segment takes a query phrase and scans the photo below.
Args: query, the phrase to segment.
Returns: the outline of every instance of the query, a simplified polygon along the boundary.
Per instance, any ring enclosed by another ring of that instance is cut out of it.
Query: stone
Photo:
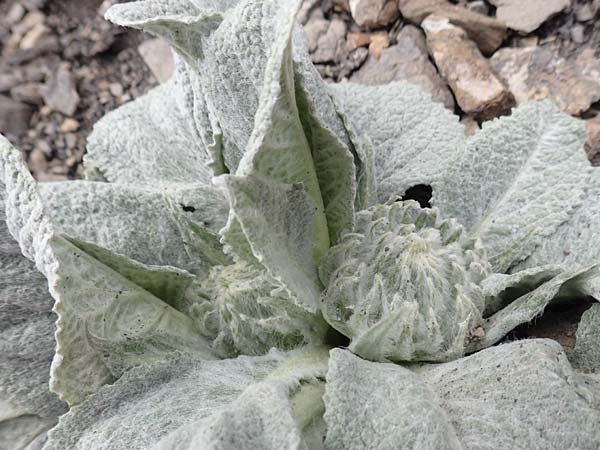
[[[488,1],[496,7],[496,18],[507,25],[510,29],[526,33],[530,33],[534,31],[543,23],[550,18],[571,6],[571,0],[490,0]]]
[[[320,4],[320,0],[303,0],[299,9],[296,14],[296,18],[299,23],[303,25],[306,25],[313,11],[318,8],[319,4]]]
[[[332,2],[333,7],[335,11],[340,12],[350,13],[350,9],[349,0],[331,0]]]
[[[389,47],[390,42],[387,33],[378,33],[380,34],[375,34],[371,36],[371,41],[369,45],[368,52],[376,58],[379,59],[381,56],[384,49]]]
[[[5,17],[1,19],[4,24],[8,26],[11,26],[17,23],[22,19],[26,12],[26,10],[19,2],[15,2],[8,11]]]
[[[36,174],[40,172],[45,172],[48,168],[48,162],[44,153],[44,152],[37,148],[34,148],[29,156],[28,163],[29,170]]]
[[[486,55],[490,55],[500,47],[507,35],[507,30],[506,25],[495,19],[469,10],[460,6],[452,4],[446,0],[399,0],[399,7],[400,11],[405,18],[419,25],[428,15],[435,14],[448,18],[451,24],[455,25],[465,30],[470,39],[476,42],[480,50]]]
[[[567,58],[562,57],[557,52],[546,46],[522,48],[504,48],[495,53],[489,61],[493,69],[508,86],[515,97],[518,104],[531,100],[549,98],[556,103],[561,110],[569,114],[578,115],[589,109],[591,104],[600,100],[600,61],[595,57],[593,48],[587,48]]]
[[[0,73],[0,92],[6,92],[8,91],[22,82],[22,80],[14,71],[11,73]]]
[[[421,30],[411,25],[405,25],[397,36],[397,43],[383,50],[380,59],[370,55],[360,69],[355,72],[350,78],[351,81],[364,84],[375,85],[385,84],[397,80],[403,80],[418,86],[426,92],[428,92],[435,101],[442,103],[449,109],[454,110],[454,99],[447,86],[440,76],[429,58],[424,36]]]
[[[60,131],[63,133],[70,133],[74,132],[78,130],[80,126],[80,123],[76,120],[72,118],[67,118],[61,123],[60,127]]]
[[[359,26],[369,28],[382,28],[392,23],[399,17],[398,0],[349,0],[350,11],[354,20]]]
[[[173,55],[169,44],[163,38],[157,38],[144,41],[137,49],[144,61],[159,82],[162,83],[170,79],[174,72],[175,68]]]
[[[347,54],[348,49],[345,41],[346,29],[346,25],[344,21],[338,17],[334,17],[332,21],[330,22],[326,33],[320,36],[317,42],[317,48],[312,57],[312,61],[315,63],[324,63],[341,61],[344,54]]]
[[[371,42],[371,35],[367,33],[355,33],[349,32],[347,35],[346,40],[350,50],[360,47],[368,46]]]
[[[479,125],[477,121],[475,121],[472,117],[468,116],[464,116],[460,121],[464,128],[465,134],[467,136],[471,136],[475,134],[479,129]]]
[[[109,90],[111,94],[115,97],[119,97],[123,95],[124,91],[124,90],[123,86],[119,83],[111,83],[109,86]]]
[[[68,63],[61,63],[55,72],[51,74],[42,91],[43,97],[45,104],[54,110],[62,113],[68,116],[72,116],[76,110],[80,99],[76,89],[74,78],[70,72]]]
[[[489,7],[485,1],[483,0],[476,0],[466,4],[466,8],[470,11],[478,14],[487,15],[489,14]]]
[[[584,42],[585,42],[585,29],[583,25],[581,24],[575,24],[571,27],[570,32],[571,38],[573,42],[580,44]]]
[[[17,137],[26,132],[29,128],[29,124],[33,111],[33,110],[30,106],[12,99],[11,97],[0,95],[0,133],[8,136]]]
[[[19,49],[25,50],[33,48],[38,46],[43,39],[49,35],[50,29],[43,23],[38,23],[25,34],[21,40],[19,44]]]
[[[585,148],[588,158],[594,166],[600,166],[600,115],[598,115],[591,119],[586,121],[586,125],[587,137],[585,145]]]
[[[458,27],[451,24],[447,18],[433,15],[421,22],[427,37],[426,42],[436,66],[451,88],[458,104],[464,112],[479,121],[484,121],[509,112],[515,101],[511,93],[493,71],[487,60],[481,53],[473,41],[469,39],[465,31]]]
[[[317,48],[319,38],[325,34],[329,27],[329,21],[325,19],[323,12],[320,8],[316,8],[311,13],[307,23],[305,24],[304,29],[307,39],[309,53],[314,53]]]
[[[42,105],[43,103],[42,91],[44,85],[40,83],[31,82],[17,85],[10,90],[11,97],[17,101],[34,105]]]
[[[582,22],[586,22],[592,20],[598,13],[600,9],[600,1],[597,0],[593,1],[588,1],[584,3],[580,3],[576,5],[575,13],[575,17],[577,21]]]

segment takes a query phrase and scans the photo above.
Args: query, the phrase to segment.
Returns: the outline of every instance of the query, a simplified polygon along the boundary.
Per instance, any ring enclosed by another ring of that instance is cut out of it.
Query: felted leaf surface
[[[303,183],[317,210],[313,217],[316,248],[326,248],[329,244],[329,235],[321,192],[310,149],[296,106],[292,59],[291,39],[297,0],[255,2],[250,0],[244,0],[225,12],[188,20],[170,16],[162,20],[164,30],[155,28],[156,20],[147,18],[133,21],[123,15],[124,8],[114,7],[106,15],[118,24],[138,27],[165,34],[175,47],[186,54],[188,62],[197,70],[209,110],[213,112],[223,134],[223,159],[229,172],[241,175],[259,174],[276,181],[288,183]],[[144,17],[145,2],[130,6],[139,9]]]
[[[220,180],[226,188],[232,211],[248,241],[253,254],[275,279],[279,280],[292,294],[298,303],[313,313],[317,309],[320,290],[315,261],[315,253],[323,251],[315,240],[313,230],[315,207],[301,185],[284,184],[254,176],[241,177],[237,176],[223,176]]]
[[[331,450],[386,449],[428,449],[435,448],[472,449],[528,448],[537,450],[573,448],[593,450],[600,445],[600,431],[597,426],[600,416],[597,400],[599,391],[573,370],[559,344],[555,341],[539,339],[513,342],[484,350],[474,355],[443,364],[413,366],[409,369],[389,364],[367,362],[342,350],[332,350],[325,395],[326,410],[325,417],[328,427],[326,443]]]
[[[306,39],[301,27],[297,23],[293,35],[293,49],[295,92],[300,118],[311,149],[327,219],[330,241],[335,242],[339,239],[341,232],[352,227],[357,190],[357,182],[362,176],[361,160],[351,151],[352,145],[349,139],[342,120],[338,114],[321,77],[312,64],[308,54]]]
[[[47,281],[36,269],[34,264],[22,256],[19,244],[9,232],[5,215],[7,207],[4,160],[8,143],[0,137],[0,337],[0,449],[5,450],[41,448],[41,444],[27,447],[30,443],[44,439],[46,431],[56,423],[59,415],[66,411],[66,405],[53,393],[49,391],[50,368],[54,352],[54,325],[56,317],[52,310],[53,301],[49,294]]]
[[[361,359],[350,352],[340,349],[332,349],[327,375],[325,399],[326,409],[324,418],[327,425],[326,446],[329,450],[351,450],[368,449],[389,450],[404,449],[427,450],[434,449],[447,450],[462,449],[452,425],[430,388],[422,382],[416,374],[401,366],[388,363],[374,363]]]
[[[495,271],[503,272],[534,252],[535,248],[551,237],[560,225],[568,221],[582,203],[590,168],[583,149],[585,134],[583,123],[561,112],[549,101],[527,103],[513,110],[512,115],[484,123],[482,129],[474,135],[452,163],[442,184],[434,195],[434,202],[446,217],[454,217],[464,225],[474,238],[481,238],[488,251],[488,257]],[[544,264],[561,262],[552,260]]]
[[[550,239],[544,239],[531,255],[527,259],[517,266],[517,269],[551,263],[563,263],[567,265],[580,264],[592,264],[600,262],[600,171],[593,167],[586,194],[581,205],[567,221],[560,225]],[[594,290],[593,295],[600,300],[600,283],[596,282],[591,286]]]
[[[209,185],[212,174],[207,164],[209,159],[207,147],[210,143],[205,133],[199,134],[193,117],[187,109],[182,109],[177,97],[194,94],[184,92],[191,89],[190,84],[173,79],[155,88],[147,94],[114,110],[96,123],[88,141],[87,150],[84,160],[86,165],[99,169],[103,176],[109,181],[140,186],[154,186],[172,183],[200,183]],[[202,105],[194,105],[200,109]]]
[[[287,354],[275,351],[260,357],[239,357],[235,359],[215,361],[201,361],[183,357],[177,361],[133,368],[111,386],[105,386],[63,417],[57,427],[51,431],[46,450],[78,449],[113,450],[160,449],[165,450],[203,448],[210,449],[299,448],[300,429],[292,415],[288,394],[295,389],[302,378],[315,376],[325,372],[326,364],[319,355],[316,363],[310,366],[294,363],[292,357],[299,352]],[[283,366],[283,372],[274,378],[273,372],[285,362],[287,358],[292,358],[290,367]]]
[[[436,188],[449,162],[465,143],[464,131],[458,122],[458,118],[441,105],[435,102],[418,88],[403,82],[393,82],[383,86],[370,86],[351,83],[332,84],[328,88],[353,131],[355,148],[364,148],[363,153],[368,153],[372,149],[373,155],[376,192],[367,207],[376,202],[383,203],[394,197],[402,196],[408,188],[421,184],[430,185]]]
[[[481,324],[484,305],[483,294],[477,285],[486,273],[486,261],[478,245],[464,239],[462,227],[454,221],[438,220],[436,209],[421,209],[415,201],[378,205],[358,213],[354,230],[343,235],[339,244],[331,248],[320,267],[321,280],[326,287],[321,299],[323,315],[332,326],[351,339],[350,350],[366,358],[379,361],[437,361],[451,359],[462,355],[469,332]]]
[[[58,231],[81,240],[88,241],[146,264],[174,266],[194,272],[205,273],[214,263],[214,256],[195,247],[218,247],[217,238],[210,230],[217,230],[226,222],[227,206],[225,198],[216,190],[198,185],[182,185],[177,189],[162,191],[111,183],[78,181],[74,182],[43,183],[39,185],[46,210]],[[203,236],[189,236],[194,227],[189,221],[196,223],[196,227],[207,228]]]
[[[230,357],[238,354],[257,355],[267,353],[271,348],[290,349],[306,344],[321,342],[326,330],[326,324],[318,313],[313,314],[298,305],[287,289],[264,270],[242,262],[231,265],[214,267],[209,276],[196,288],[191,289],[187,298],[189,304],[187,315],[194,319],[202,333],[213,341],[212,346],[219,355]]]
[[[598,265],[587,266],[568,270],[563,270],[558,274],[531,291],[514,300],[505,307],[486,319],[482,326],[485,334],[482,338],[474,339],[466,349],[471,352],[490,346],[497,342],[518,325],[529,322],[541,314],[551,301],[558,298],[565,298],[572,301],[578,297],[586,297],[588,293],[588,286],[591,280],[597,279],[600,275]]]
[[[582,314],[577,330],[575,347],[569,358],[574,367],[581,370],[592,371],[596,371],[600,370],[600,304],[595,304]]]
[[[2,139],[0,150],[0,175],[4,189],[3,194],[6,207],[7,225],[12,235],[18,238],[22,252],[35,261],[38,269],[47,277],[58,317],[56,337],[57,343],[56,353],[53,360],[50,384],[53,391],[59,393],[60,397],[74,405],[103,384],[111,381],[129,367],[178,352],[196,353],[206,358],[213,357],[207,345],[191,320],[137,285],[56,234],[43,209],[35,183],[16,150]]]
[[[493,273],[481,282],[481,286],[486,301],[484,315],[488,316],[498,311],[502,308],[518,298],[532,291],[544,283],[550,280],[565,270],[565,268],[559,265],[549,265],[543,266],[535,267],[510,274]]]

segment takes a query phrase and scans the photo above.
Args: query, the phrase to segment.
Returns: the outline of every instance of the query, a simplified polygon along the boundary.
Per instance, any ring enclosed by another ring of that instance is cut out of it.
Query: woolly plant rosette
[[[274,449],[596,449],[600,447],[600,352],[600,309],[596,303],[582,315],[574,351],[567,355],[556,341],[535,338],[496,345],[512,329],[539,316],[550,303],[600,300],[600,171],[589,166],[583,151],[584,126],[546,102],[526,103],[467,138],[456,117],[415,88],[400,82],[378,87],[351,84],[325,85],[309,62],[301,29],[294,22],[297,0],[149,0],[112,6],[107,19],[167,38],[177,54],[176,73],[170,81],[104,117],[96,126],[84,161],[88,180],[35,184],[16,150],[5,140],[0,140],[0,259],[3,275],[0,284],[0,446],[12,449],[77,450]],[[432,189],[429,204],[407,199],[423,185]]]

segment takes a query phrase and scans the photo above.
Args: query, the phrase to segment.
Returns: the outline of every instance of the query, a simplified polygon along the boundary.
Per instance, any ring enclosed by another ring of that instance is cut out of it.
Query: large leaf
[[[222,263],[224,257],[219,258],[205,250],[219,246],[214,232],[225,224],[228,209],[226,200],[219,191],[199,185],[179,185],[163,190],[119,184],[83,181],[76,182],[42,183],[40,189],[46,210],[58,231],[79,239],[91,242],[146,264],[174,266],[198,273],[207,273],[209,268],[216,263]],[[206,228],[204,235],[192,235],[195,228]]]
[[[600,276],[598,264],[586,267],[579,267],[572,269],[563,269],[559,273],[529,292],[513,300],[509,304],[492,315],[486,318],[482,325],[483,336],[473,339],[467,347],[467,352],[473,352],[494,344],[504,337],[507,333],[521,324],[529,322],[541,315],[550,302],[557,299],[565,299],[572,302],[578,298],[583,298],[587,296],[589,283]]]
[[[177,49],[186,55],[188,63],[198,72],[209,110],[213,112],[223,134],[223,158],[229,172],[244,175],[258,174],[276,181],[288,183],[303,183],[316,208],[313,230],[317,260],[329,245],[329,235],[322,196],[309,145],[296,107],[291,41],[297,0],[255,2],[246,0],[224,12],[216,12],[210,7],[204,11],[197,9],[185,17],[168,14],[159,19],[151,7],[155,2],[142,2],[124,6],[117,5],[107,12],[107,17],[119,24],[137,27],[165,35]]]
[[[5,165],[7,143],[0,138],[0,341],[0,449],[7,450],[26,448],[32,441],[43,440],[46,431],[56,423],[59,415],[66,411],[66,405],[54,394],[49,391],[50,368],[55,346],[54,334],[56,317],[52,310],[53,301],[48,292],[48,284],[44,276],[37,272],[34,264],[22,256],[19,244],[8,231],[5,213],[10,200],[6,200]]]
[[[580,264],[591,264],[600,262],[600,169],[593,168],[586,194],[581,205],[574,213],[569,220],[560,225],[551,237],[543,240],[530,256],[513,270],[552,263],[563,263],[567,265]],[[592,284],[593,295],[600,300],[600,281]]]
[[[513,110],[513,115],[485,123],[481,131],[475,134],[452,163],[444,180],[434,195],[435,203],[446,217],[455,217],[466,227],[474,238],[481,238],[488,251],[488,258],[497,272],[505,271],[534,252],[535,248],[550,238],[561,224],[565,223],[582,203],[590,168],[583,149],[585,128],[582,122],[562,113],[549,101],[527,103]],[[553,260],[544,263],[560,263]]]
[[[342,120],[338,114],[321,77],[310,61],[305,37],[301,27],[297,23],[293,36],[293,53],[296,97],[300,116],[311,150],[325,208],[330,240],[335,243],[343,231],[351,228],[354,220],[354,205],[356,201],[357,185],[362,181],[364,169],[358,155],[352,153],[353,147],[349,139]]]
[[[257,261],[264,266],[273,277],[281,282],[292,294],[298,303],[313,312],[317,310],[320,290],[314,255],[323,251],[315,240],[313,231],[315,208],[314,204],[301,185],[283,184],[256,176],[241,177],[237,176],[223,176],[220,180],[226,189],[231,205],[231,213],[236,218],[229,223],[234,229],[239,226],[246,237],[252,252]],[[231,242],[231,231],[227,229],[223,233],[230,238],[230,243],[245,242],[239,238],[239,232],[234,234],[234,242]],[[244,254],[247,254],[247,247],[243,246]]]
[[[403,82],[393,82],[383,86],[369,86],[352,83],[343,83],[330,86],[330,91],[347,121],[347,125],[352,132],[355,146],[364,153],[373,152],[374,172],[376,192],[363,207],[367,207],[376,202],[382,203],[391,198],[401,196],[410,188],[416,185],[431,185],[436,189],[448,163],[465,143],[464,131],[458,122],[458,118],[440,104],[435,102],[418,88]]]
[[[294,418],[308,412],[296,409],[288,397],[299,392],[299,381],[325,375],[327,350],[316,350],[308,355],[296,352],[289,354],[273,352],[261,357],[247,357],[218,361],[200,361],[185,357],[173,362],[135,368],[127,373],[112,386],[105,386],[63,417],[57,427],[51,431],[46,450],[80,449],[111,450],[161,449],[166,450],[199,448],[206,449],[301,449],[301,423]]]
[[[581,370],[596,372],[600,371],[600,304],[595,304],[590,308],[584,312],[579,323],[576,335],[576,341],[574,350],[569,356],[570,361],[572,362],[573,366]]]
[[[152,360],[161,360],[179,352],[193,353],[208,358],[213,357],[206,342],[190,319],[83,250],[56,234],[43,209],[36,185],[16,150],[3,140],[0,149],[0,171],[6,208],[7,223],[12,235],[18,239],[23,254],[35,261],[37,267],[48,279],[50,291],[56,302],[54,308],[58,315],[56,338],[57,346],[52,366],[51,387],[62,398],[72,404],[80,401],[103,384],[111,381],[129,367]]]
[[[592,450],[600,446],[600,430],[597,425],[600,420],[600,388],[588,383],[571,368],[559,344],[549,340],[527,340],[498,346],[449,363],[408,367],[364,361],[346,351],[332,350],[325,394],[327,431],[326,445],[330,450],[395,449],[500,449],[525,448],[534,450],[574,448]]]
[[[179,69],[182,80],[173,79],[155,88],[146,95],[116,109],[97,122],[88,142],[87,153],[84,159],[86,167],[96,168],[108,181],[143,186],[153,186],[172,183],[202,183],[208,186],[212,174],[207,164],[209,160],[208,147],[212,142],[212,135],[206,131],[202,133],[198,132],[192,111],[202,111],[202,105],[193,104],[188,108],[182,108],[177,97],[182,97],[182,101],[194,102],[192,85],[184,67]],[[184,97],[186,90],[191,91],[186,94],[192,98]]]

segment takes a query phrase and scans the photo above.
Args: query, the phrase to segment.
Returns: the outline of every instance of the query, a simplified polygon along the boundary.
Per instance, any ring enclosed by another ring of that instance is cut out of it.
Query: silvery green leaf
[[[484,332],[482,337],[473,337],[467,348],[468,352],[476,351],[494,344],[504,337],[507,333],[521,324],[529,322],[541,315],[550,302],[556,299],[566,299],[570,301],[587,296],[589,282],[600,277],[600,271],[597,265],[572,269],[563,270],[558,274],[531,291],[517,298],[496,313],[486,318],[482,326]]]
[[[489,316],[523,295],[527,294],[538,287],[542,284],[550,280],[565,270],[565,268],[559,265],[549,265],[543,266],[535,267],[510,274],[493,273],[483,280],[480,285],[485,297],[485,307],[484,316]]]
[[[549,101],[526,103],[513,110],[512,115],[484,123],[482,130],[475,134],[452,163],[442,184],[434,194],[435,203],[446,217],[454,217],[462,223],[473,237],[482,239],[495,272],[502,272],[532,254],[536,247],[552,237],[560,225],[568,221],[582,203],[591,168],[583,150],[585,127],[581,121],[562,113]],[[561,262],[554,259],[543,264]]]
[[[58,417],[50,417],[44,418],[34,415],[23,415],[18,417],[0,422],[0,450],[42,450],[43,446],[46,441],[46,432],[57,424]]]
[[[568,265],[579,264],[591,264],[600,262],[600,169],[593,168],[586,194],[581,205],[568,220],[559,226],[554,234],[548,239],[544,239],[531,255],[515,268],[518,269],[551,263],[559,263]],[[596,281],[591,286],[593,296],[600,300],[600,282]]]
[[[44,276],[37,272],[34,264],[22,256],[19,244],[8,231],[5,212],[10,201],[6,199],[5,172],[4,160],[7,143],[0,137],[0,339],[0,450],[12,450],[29,448],[33,450],[35,443],[45,439],[45,432],[57,422],[58,416],[66,411],[66,405],[53,393],[49,392],[50,367],[54,353],[55,342],[54,336],[56,316],[52,311],[52,299],[48,292],[48,284]]]
[[[342,120],[338,114],[321,77],[310,61],[303,31],[297,23],[293,36],[293,49],[295,92],[300,118],[311,149],[327,219],[330,241],[337,242],[341,232],[352,227],[354,216],[354,208],[357,192],[357,179],[360,181],[362,169],[359,157],[351,152],[352,146]]]
[[[582,314],[577,330],[575,347],[569,358],[574,367],[581,370],[592,371],[596,371],[600,370],[600,304],[595,304]]]
[[[373,449],[384,450],[403,449],[428,450],[432,449],[447,450],[462,450],[451,421],[437,401],[435,394],[414,372],[401,366],[389,363],[373,363],[362,359],[345,350],[333,349],[330,355],[329,367],[326,378],[325,409],[324,419],[327,425],[326,446],[327,450],[362,450]]]
[[[351,339],[350,350],[366,358],[379,361],[446,360],[461,356],[471,331],[481,325],[484,306],[484,296],[478,284],[486,274],[487,263],[478,244],[464,239],[462,226],[451,220],[438,220],[436,209],[421,209],[415,201],[408,201],[376,206],[357,213],[355,229],[343,235],[340,243],[332,247],[320,266],[321,279],[326,288],[322,297],[324,318],[336,329]]]
[[[315,262],[325,250],[313,233],[315,206],[301,184],[283,184],[256,176],[224,176],[219,179],[225,189],[230,202],[231,212],[237,220],[257,261],[265,267],[271,276],[285,286],[300,305],[312,312],[317,311],[320,288]]]
[[[559,344],[550,340],[525,340],[490,348],[471,356],[447,363],[405,367],[389,364],[364,361],[346,351],[332,350],[325,393],[327,432],[326,445],[329,450],[405,449],[502,449],[525,448],[535,450],[573,448],[591,450],[600,446],[600,430],[597,426],[600,416],[598,401],[600,390],[586,383],[570,366]]]
[[[45,450],[88,450],[117,450],[156,449],[167,450],[201,448],[205,449],[275,448],[300,449],[301,425],[294,416],[303,414],[295,409],[289,398],[300,392],[300,380],[311,380],[326,373],[327,350],[308,350],[313,356],[304,357],[303,352],[282,353],[275,351],[260,357],[242,356],[231,360],[205,361],[184,357],[176,361],[160,363],[150,366],[140,366],[129,371],[111,386],[105,386],[72,409],[49,434],[49,440]],[[260,446],[270,442],[273,446]]]
[[[260,2],[245,0],[225,12],[205,14],[199,10],[183,19],[178,15],[170,15],[160,20],[162,31],[176,48],[183,47],[189,64],[198,71],[208,107],[213,113],[223,133],[223,154],[224,162],[230,173],[241,175],[259,174],[273,180],[288,183],[303,183],[318,212],[313,215],[315,240],[320,248],[329,246],[329,234],[319,182],[311,152],[296,106],[291,41],[294,19],[293,13],[297,8],[298,0],[272,0]],[[143,2],[130,7],[118,5],[107,12],[108,18],[119,24],[144,28],[151,27],[151,31],[156,32],[157,19],[130,20],[122,13],[127,10],[138,8],[144,18],[147,4]],[[336,197],[328,194],[328,200],[337,201]]]
[[[219,191],[199,185],[182,185],[163,190],[113,183],[78,181],[74,182],[44,183],[39,184],[45,208],[57,230],[72,237],[91,242],[146,264],[172,266],[195,272],[205,273],[215,262],[215,256],[210,255],[218,249],[217,235],[209,230],[218,230],[225,222],[227,215],[227,202]],[[195,226],[207,228],[204,234],[191,236]]]
[[[416,185],[431,185],[436,189],[448,163],[464,144],[465,138],[463,129],[458,122],[458,118],[440,104],[435,102],[418,88],[403,82],[394,82],[381,86],[370,86],[351,83],[330,84],[330,90],[352,129],[355,148],[363,148],[366,154],[372,148],[373,155],[376,192],[371,202],[385,203],[388,199],[401,196],[410,188]]]
[[[192,115],[181,107],[178,98],[191,86],[182,86],[174,78],[166,83],[155,88],[147,94],[112,111],[95,124],[93,133],[89,137],[86,154],[84,160],[86,167],[95,167],[108,181],[139,186],[148,186],[153,187],[173,183],[199,183],[209,186],[212,173],[207,164],[209,160],[206,138],[198,132]]]
[[[238,354],[259,355],[268,352],[271,348],[292,349],[303,345],[322,341],[327,327],[320,314],[314,314],[299,306],[287,289],[264,270],[242,262],[223,267],[218,265],[212,269],[209,277],[203,281],[197,289],[190,290],[187,299],[189,305],[187,315],[193,318],[204,335],[213,340],[213,347],[219,355],[234,356]]]
[[[17,239],[24,255],[35,261],[37,267],[48,279],[50,291],[55,300],[54,310],[58,315],[56,336],[57,346],[51,369],[50,387],[70,404],[76,403],[105,383],[112,381],[128,368],[134,365],[158,359],[163,361],[167,355],[182,352],[198,354],[206,358],[213,358],[205,340],[196,328],[192,320],[63,238],[57,235],[43,209],[36,185],[16,150],[2,138],[0,142],[0,172],[8,229]]]
[[[162,360],[180,352],[197,354],[206,359],[214,359],[208,345],[190,318],[174,309],[161,300],[63,238],[52,237],[49,244],[58,263],[55,274],[56,278],[53,288],[53,294],[56,300],[55,310],[59,317],[57,324],[57,355],[53,361],[51,385],[53,391],[60,393],[61,398],[74,405],[104,384],[111,382],[129,368],[139,364]]]

